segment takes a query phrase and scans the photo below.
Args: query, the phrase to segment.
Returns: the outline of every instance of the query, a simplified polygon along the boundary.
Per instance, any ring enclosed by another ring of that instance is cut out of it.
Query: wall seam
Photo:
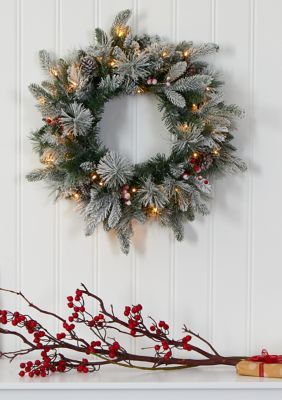
[[[62,280],[61,259],[61,243],[60,220],[60,206],[59,202],[56,202],[54,208],[54,213],[53,217],[54,219],[54,234],[53,249],[54,263],[54,267],[55,293],[55,305],[56,313],[60,315],[61,307]],[[55,48],[56,56],[60,55],[62,47],[62,36],[61,32],[62,28],[62,5],[61,0],[56,0],[55,5]],[[57,322],[57,328],[59,328],[59,322]]]
[[[17,86],[16,102],[17,106],[16,127],[17,136],[16,141],[16,172],[17,176],[16,181],[17,181],[16,200],[16,286],[18,290],[22,290],[23,259],[22,236],[23,230],[23,182],[22,178],[23,170],[23,98],[23,5],[22,0],[17,0],[16,7],[16,22],[17,26],[16,31],[16,88]],[[19,310],[22,303],[20,298],[18,297],[16,301],[17,307]]]
[[[215,323],[215,312],[214,305],[215,301],[214,276],[214,255],[215,251],[214,236],[215,234],[213,202],[211,202],[211,212],[209,224],[209,256],[208,279],[208,325],[209,337],[210,341],[214,341]],[[214,42],[216,41],[216,14],[217,0],[211,0],[211,10],[210,8],[211,16],[210,14],[211,22],[211,41]],[[213,183],[213,197],[215,197],[216,189],[216,185],[214,180]]]
[[[254,188],[254,180],[251,172],[250,171],[248,185],[249,185],[248,198],[248,243],[247,250],[248,248],[247,273],[247,291],[246,298],[247,302],[246,323],[246,350],[249,355],[252,347],[253,310],[253,302],[254,290],[253,286],[254,282],[253,247],[254,247],[253,222],[253,210]],[[252,122],[254,114],[254,96],[255,74],[255,29],[256,31],[255,22],[256,0],[250,0],[250,27],[249,48],[250,52],[249,65],[249,114],[250,112],[249,121],[249,133],[253,130]],[[252,167],[254,160],[254,139],[253,134],[250,134],[250,161]]]
[[[133,245],[130,251],[132,255],[131,258],[131,273],[132,281],[131,279],[132,291],[132,303],[135,304],[138,302],[138,292],[139,282],[138,284],[137,259],[136,250]],[[133,131],[132,150],[134,162],[137,163],[138,155],[138,109],[137,98],[135,97],[132,102],[132,107],[133,117],[132,119]],[[138,26],[139,0],[133,0],[132,4],[133,18],[133,24],[136,35],[138,32]],[[132,352],[135,353],[137,348],[136,340],[132,339],[131,344]]]

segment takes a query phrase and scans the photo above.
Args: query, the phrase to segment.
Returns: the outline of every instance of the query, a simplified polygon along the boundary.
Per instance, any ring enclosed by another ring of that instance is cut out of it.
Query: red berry
[[[114,342],[113,345],[113,347],[116,351],[120,349],[120,344],[118,342]]]
[[[29,377],[32,378],[34,377],[34,372],[32,371],[30,372],[29,373]]]
[[[194,168],[193,168],[196,173],[202,172],[201,171],[201,167],[197,165],[195,165]]]
[[[159,345],[155,345],[154,348],[157,352],[158,351],[160,350],[160,346]]]
[[[150,329],[153,333],[156,329],[157,328],[153,325],[152,326],[151,324]]]
[[[126,306],[124,310],[124,314],[125,316],[129,316],[131,308],[128,306]]]
[[[25,372],[24,371],[20,371],[19,374],[20,377],[24,377],[25,376]]]
[[[71,302],[73,301],[73,296],[68,296],[67,299],[70,303]]]
[[[80,289],[76,289],[76,295],[81,297],[82,295],[82,291]]]
[[[208,180],[204,180],[204,184],[208,184],[210,182]]]
[[[170,358],[172,354],[171,351],[169,351],[164,355],[164,359],[166,360]]]
[[[26,365],[24,364],[26,363],[20,363],[20,368],[23,369],[24,369]]]
[[[131,335],[134,336],[136,335],[136,330],[132,329],[130,332]]]
[[[164,350],[168,350],[169,348],[169,346],[167,342],[166,341],[162,341],[162,345]]]
[[[71,302],[70,302],[67,304],[69,308],[73,308],[74,306],[75,305]]]

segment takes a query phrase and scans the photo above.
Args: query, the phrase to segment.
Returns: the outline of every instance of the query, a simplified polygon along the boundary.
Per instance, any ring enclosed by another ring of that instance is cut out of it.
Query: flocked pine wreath
[[[131,12],[125,9],[116,16],[109,35],[98,27],[95,32],[95,42],[86,49],[76,51],[67,59],[56,59],[45,51],[40,51],[40,63],[50,78],[39,85],[31,83],[30,90],[37,100],[44,122],[43,126],[31,135],[44,167],[33,171],[27,176],[30,181],[44,180],[56,191],[58,198],[67,198],[76,201],[86,223],[86,234],[91,235],[99,223],[103,222],[105,230],[115,230],[120,240],[123,252],[128,253],[133,230],[131,221],[136,220],[142,223],[154,217],[161,225],[171,227],[178,241],[183,239],[183,222],[194,220],[195,213],[208,214],[207,201],[211,192],[210,176],[220,173],[231,173],[245,170],[246,166],[234,153],[236,149],[231,143],[233,137],[231,132],[234,128],[234,118],[242,115],[237,105],[227,105],[223,102],[222,83],[213,67],[202,61],[202,57],[217,51],[219,47],[212,43],[201,44],[197,46],[185,41],[175,44],[164,41],[157,36],[135,35],[127,25]],[[122,155],[107,149],[99,139],[99,124],[103,116],[105,104],[118,95],[140,95],[152,92],[158,98],[160,111],[172,139],[171,151],[168,157],[160,153],[142,163],[132,164]]]

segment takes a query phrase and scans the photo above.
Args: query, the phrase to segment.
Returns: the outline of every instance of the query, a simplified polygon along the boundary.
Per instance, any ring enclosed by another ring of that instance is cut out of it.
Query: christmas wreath
[[[98,27],[95,32],[95,42],[86,49],[76,51],[67,59],[56,59],[45,51],[40,52],[40,64],[50,77],[39,85],[31,84],[30,89],[38,102],[38,106],[43,116],[44,125],[31,135],[44,167],[33,171],[27,176],[30,181],[45,180],[56,192],[58,198],[66,198],[75,200],[86,221],[86,234],[91,235],[99,223],[103,222],[105,230],[115,230],[120,240],[123,252],[128,253],[133,230],[132,223],[134,219],[142,223],[154,217],[161,225],[172,228],[178,241],[183,239],[183,221],[193,221],[196,212],[204,215],[208,213],[207,202],[211,191],[210,176],[219,173],[232,173],[247,167],[234,153],[235,149],[231,142],[233,137],[231,132],[234,128],[234,118],[242,115],[237,105],[227,105],[223,102],[222,85],[217,72],[201,58],[218,50],[217,45],[210,43],[194,46],[192,42],[168,43],[155,36],[133,34],[127,24],[131,10],[124,10],[115,17],[109,36]],[[121,155],[106,148],[99,137],[99,126],[106,103],[116,96],[127,95],[141,95],[152,92],[158,99],[163,118],[172,139],[171,152],[169,156],[158,154],[147,161],[134,165]]]

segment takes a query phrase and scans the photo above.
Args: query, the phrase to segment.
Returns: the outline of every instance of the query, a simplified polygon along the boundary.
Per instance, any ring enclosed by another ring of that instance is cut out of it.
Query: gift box
[[[249,358],[245,360],[240,361],[236,366],[237,373],[240,375],[259,377],[282,378],[282,355],[269,355],[267,351],[263,349],[261,355],[254,356]]]

